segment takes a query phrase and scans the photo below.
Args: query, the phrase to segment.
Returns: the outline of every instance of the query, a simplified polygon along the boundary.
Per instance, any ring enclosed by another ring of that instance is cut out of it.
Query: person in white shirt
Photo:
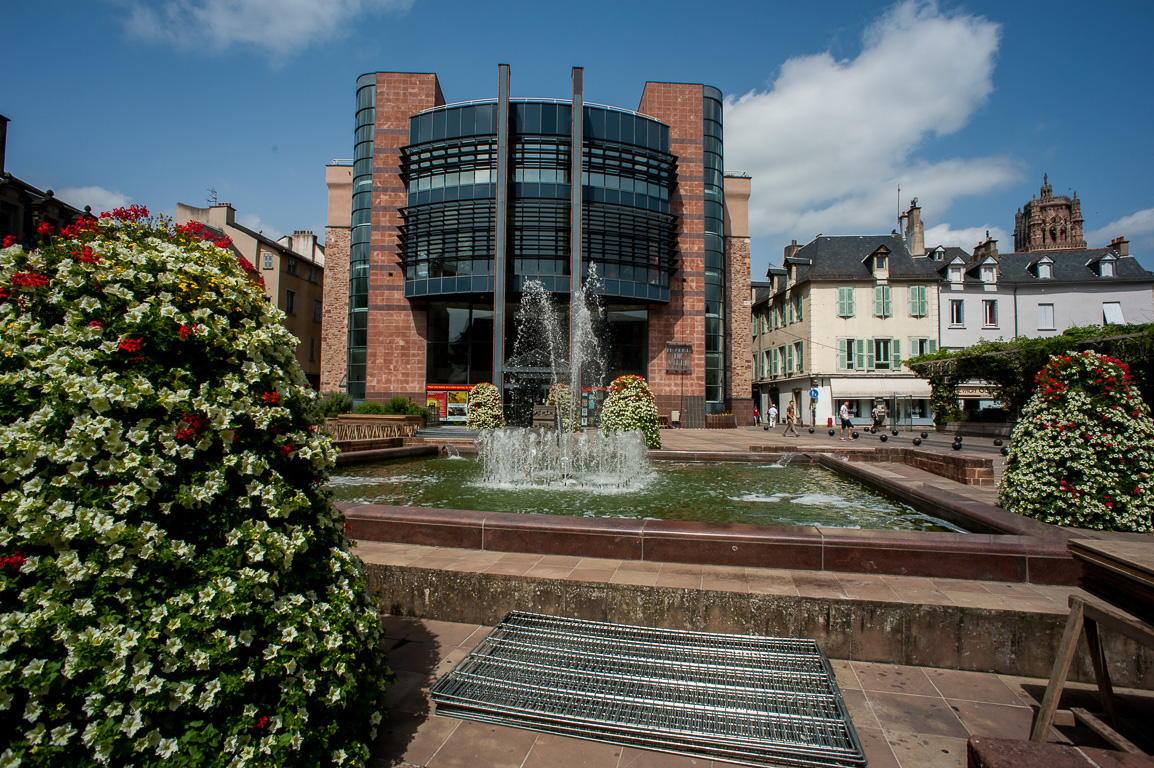
[[[770,429],[776,428],[778,413],[777,405],[771,404],[767,413],[768,421],[768,425]]]
[[[850,419],[849,402],[845,401],[839,409],[839,416],[841,423],[841,435],[840,439],[844,441],[848,439],[852,440],[852,423]],[[846,437],[848,430],[849,438]]]

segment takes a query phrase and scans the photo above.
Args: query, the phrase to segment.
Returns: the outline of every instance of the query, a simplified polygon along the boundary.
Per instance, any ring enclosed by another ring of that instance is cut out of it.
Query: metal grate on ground
[[[658,629],[512,612],[464,659],[436,683],[431,693],[439,714],[667,752],[749,764],[812,768],[865,766],[866,759],[829,664],[815,641]]]

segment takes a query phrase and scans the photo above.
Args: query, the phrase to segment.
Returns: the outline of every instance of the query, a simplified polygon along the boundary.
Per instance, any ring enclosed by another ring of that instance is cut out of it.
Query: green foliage
[[[317,404],[317,408],[320,415],[326,418],[331,418],[351,411],[353,407],[353,400],[351,396],[344,392],[331,392],[324,396]]]
[[[1091,352],[1054,356],[1037,376],[1037,387],[1015,429],[1003,479],[999,487],[999,503],[1007,510],[1059,525],[1119,531],[1151,531],[1154,502],[1154,421],[1134,386],[1127,366],[1118,360]]]
[[[402,396],[394,396],[389,402],[384,405],[381,413],[391,415],[403,415],[422,416],[428,418],[428,412],[415,403],[409,398]]]
[[[1133,379],[1147,402],[1154,398],[1154,324],[1120,326],[1090,326],[1069,328],[1061,334],[1040,338],[1017,337],[1009,341],[983,341],[962,350],[938,352],[911,358],[906,363],[916,374],[929,380],[932,388],[931,407],[938,423],[959,418],[954,389],[961,381],[980,380],[990,386],[996,400],[1004,404],[1011,418],[1016,418],[1033,393],[1035,377],[1054,355],[1066,355],[1089,349],[1121,359],[1130,366]]]
[[[658,416],[655,398],[645,379],[634,375],[628,375],[617,378],[608,388],[608,393],[602,409],[600,425],[602,430],[609,432],[635,430],[639,430],[643,433],[647,447],[651,449],[657,449],[661,447]]]
[[[353,414],[364,415],[384,415],[388,413],[384,404],[376,401],[366,401],[356,406],[353,410]]]
[[[324,766],[364,764],[379,719],[388,672],[379,649],[378,615],[338,514],[320,489],[336,458],[332,443],[317,427],[316,398],[293,355],[297,343],[247,264],[191,227],[171,229],[136,207],[107,220],[80,222],[31,254],[18,247],[0,249],[0,735],[0,766]]]
[[[503,406],[501,400],[501,394],[497,387],[491,383],[485,382],[476,385],[470,390],[466,423],[467,428],[484,429],[501,429],[504,425]]]

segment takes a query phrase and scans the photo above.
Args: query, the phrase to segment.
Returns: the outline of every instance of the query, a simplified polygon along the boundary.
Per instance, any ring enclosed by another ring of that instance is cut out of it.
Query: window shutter
[[[803,303],[802,296],[798,295],[797,299],[796,314],[798,322],[803,322]]]
[[[847,344],[852,346],[852,340],[841,338],[838,341],[838,370],[843,371],[847,370]],[[852,347],[850,353],[852,356]]]
[[[838,303],[837,312],[839,317],[846,317],[847,313],[845,289],[843,288],[837,288],[838,296]]]
[[[901,364],[901,360],[900,339],[895,338],[891,342],[891,370],[895,371],[900,370]]]
[[[874,315],[878,317],[883,317],[884,308],[883,299],[883,286],[876,286],[874,291],[875,295],[875,300]]]
[[[928,315],[927,298],[927,290],[926,286],[918,286],[919,294],[919,317],[924,317]]]
[[[792,374],[794,371],[793,346],[788,344],[785,348],[786,368],[786,373]]]
[[[998,304],[997,300],[993,300],[992,305],[992,315],[993,325],[998,326]]]
[[[928,339],[928,352],[932,354],[932,353],[936,353],[937,349],[938,343],[936,339]]]
[[[778,373],[778,367],[777,350],[773,349],[769,352],[771,360],[771,374],[776,377]]]
[[[873,370],[875,367],[875,357],[874,353],[875,345],[873,338],[872,339],[864,340],[864,344],[866,357],[866,364],[865,366],[866,370]]]
[[[891,298],[891,291],[889,285],[885,286],[882,286],[882,296],[883,302],[882,313],[882,317],[888,317],[892,315]]]
[[[803,358],[804,342],[800,341],[795,344],[796,348],[797,368],[799,372],[804,372],[804,362]]]
[[[866,339],[854,339],[855,353],[855,370],[864,370],[866,366],[866,358],[865,353]]]
[[[909,313],[911,317],[919,317],[918,310],[919,304],[918,300],[919,286],[912,286],[909,290]]]
[[[793,309],[794,307],[792,298],[786,300],[787,324],[791,324],[794,322]]]

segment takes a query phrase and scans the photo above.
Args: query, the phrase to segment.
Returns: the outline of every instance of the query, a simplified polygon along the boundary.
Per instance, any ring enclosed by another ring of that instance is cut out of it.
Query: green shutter
[[[771,367],[771,375],[775,377],[777,376],[778,370],[777,349],[771,349],[769,353],[770,357]]]
[[[884,317],[883,296],[883,290],[884,286],[876,286],[874,292],[875,293],[874,300],[875,305],[874,308],[874,316],[879,317]]]
[[[895,371],[900,370],[901,364],[901,358],[900,339],[895,338],[891,342],[891,369]]]
[[[866,339],[854,339],[855,353],[855,370],[866,370]]]
[[[919,286],[911,286],[909,290],[909,314],[913,317],[918,317],[918,296]]]
[[[803,358],[804,354],[804,342],[799,341],[795,343],[796,348],[797,368],[798,372],[804,372],[805,367]]]
[[[937,352],[938,345],[938,341],[935,339],[929,339],[927,344],[928,352],[932,354]]]
[[[785,368],[786,368],[785,373],[790,374],[794,372],[793,348],[791,344],[784,347],[785,353],[785,361],[786,359]]]
[[[927,296],[927,290],[926,286],[919,286],[919,317],[925,317],[928,315]]]
[[[882,302],[882,317],[888,317],[892,315],[891,300],[891,293],[889,285],[885,286],[881,286]]]
[[[797,298],[796,314],[798,322],[803,321],[803,301],[802,296],[799,295]]]
[[[874,354],[875,344],[873,339],[866,339],[864,342],[866,356],[865,367],[866,370],[873,370],[875,367],[875,359]]]
[[[848,340],[843,338],[838,338],[838,370],[843,371],[847,370],[847,343],[852,344],[852,340]],[[852,348],[849,353],[852,355]]]

